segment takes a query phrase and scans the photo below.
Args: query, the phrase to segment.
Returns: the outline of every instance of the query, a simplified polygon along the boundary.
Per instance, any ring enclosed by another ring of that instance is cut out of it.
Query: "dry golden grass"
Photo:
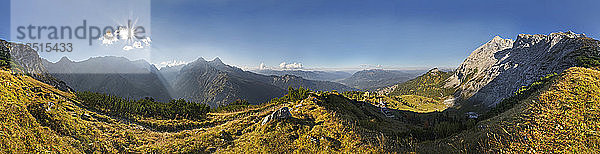
[[[489,119],[479,122],[476,127],[451,137],[425,143],[420,146],[419,151],[430,152],[441,152],[445,151],[499,153],[600,153],[600,115],[600,71],[592,69],[574,67],[565,71],[555,80],[530,97],[523,100],[513,108]]]
[[[422,113],[426,113],[438,111],[442,111],[450,107],[452,105],[450,104],[444,104],[443,101],[437,100],[431,98],[415,95],[403,95],[399,96],[394,96],[395,100],[395,101],[399,102],[393,105],[395,106],[390,106],[390,108],[396,108],[400,110],[412,111],[415,112]]]
[[[206,119],[200,120],[160,120],[141,117],[132,121],[107,116],[89,111],[79,104],[71,93],[62,92],[26,76],[12,75],[8,72],[1,70],[0,75],[2,79],[0,95],[2,103],[0,107],[0,143],[1,152],[12,153],[45,152],[88,153],[94,152],[105,153],[130,152],[158,152],[162,153],[183,152],[189,152],[193,153],[217,151],[227,153],[252,152],[295,152],[300,153],[313,152],[358,152],[379,151],[374,145],[365,143],[355,126],[347,125],[348,121],[340,117],[332,110],[317,104],[311,100],[307,100],[283,103],[275,102],[250,107],[242,111],[222,113],[211,113]],[[259,124],[263,117],[284,106],[292,108],[293,118],[285,120],[271,122],[264,125]],[[168,132],[156,132],[142,126],[154,125],[164,127],[179,127],[178,131]],[[293,107],[301,103],[302,107]],[[50,101],[55,105],[48,105]],[[331,97],[343,97],[336,95]]]
[[[583,68],[572,68],[565,71],[558,81],[550,87],[548,91],[544,92],[525,106],[523,112],[513,119],[501,122],[501,126],[509,133],[500,135],[501,139],[495,139],[490,141],[491,146],[498,149],[509,152],[517,152],[570,153],[587,151],[590,152],[595,151],[600,153],[600,71]]]
[[[355,100],[360,101],[365,101],[370,103],[375,106],[379,105],[379,102],[382,101],[386,102],[388,108],[397,110],[414,112],[419,113],[429,113],[439,111],[443,111],[451,106],[453,104],[446,104],[441,100],[437,100],[432,98],[416,95],[411,95],[389,96],[374,95],[367,97],[362,97],[359,99],[354,98]]]
[[[300,101],[277,104],[265,104],[260,107],[247,110],[229,113],[212,113],[209,119],[213,121],[227,121],[222,124],[203,129],[186,130],[178,133],[170,134],[178,137],[167,137],[165,141],[145,146],[140,148],[141,151],[150,150],[156,152],[171,152],[175,151],[186,152],[208,152],[213,149],[219,152],[226,153],[309,153],[330,152],[353,153],[375,152],[381,151],[372,144],[368,144],[366,140],[358,133],[359,129],[355,126],[347,125],[348,121],[343,119],[342,116],[327,108],[318,104],[310,99],[306,99]],[[293,118],[289,119],[270,122],[264,125],[261,125],[262,118],[282,107],[290,107]],[[342,97],[333,94],[329,97]]]
[[[69,146],[72,139],[63,136],[48,127],[42,127],[36,118],[29,112],[36,112],[47,111],[38,106],[46,107],[47,102],[54,102],[57,106],[61,106],[65,104],[66,99],[53,95],[46,90],[40,87],[40,84],[33,84],[29,82],[29,77],[23,76],[12,76],[9,72],[0,70],[0,76],[1,80],[0,87],[0,148],[2,152],[13,153],[18,153],[30,151],[42,152],[51,151],[80,152],[78,149]],[[61,113],[63,111],[51,110],[38,116],[53,116]],[[45,123],[54,123],[53,119],[43,119]],[[66,126],[77,129],[79,126],[75,124]],[[69,134],[69,132],[60,132],[64,134]]]
[[[400,151],[433,152],[506,152],[510,153],[537,152],[549,153],[556,152],[599,152],[600,112],[600,71],[581,68],[571,68],[545,88],[511,109],[487,120],[479,122],[476,127],[450,137],[433,141],[417,142],[406,136],[409,130],[421,129],[422,127],[402,122],[402,118],[386,118],[378,108],[370,104],[349,99],[336,93],[324,92],[312,95],[316,97],[289,102],[272,102],[240,109],[235,112],[209,113],[207,119],[197,120],[180,119],[174,120],[160,120],[141,117],[133,121],[129,121],[92,112],[79,104],[72,94],[59,91],[51,87],[26,76],[14,76],[5,71],[0,71],[1,86],[0,95],[0,152],[5,153],[51,152],[84,153],[96,152],[100,153],[145,152],[168,153],[180,152],[198,153],[209,152],[232,153],[376,153]],[[417,111],[441,110],[438,102],[425,96],[397,96],[413,103],[405,110]],[[270,122],[261,126],[262,119],[281,107],[290,107],[293,118]],[[154,131],[144,127],[149,125],[178,128],[168,132]],[[386,101],[398,101],[388,97],[382,97]],[[55,104],[49,109],[48,101]],[[401,117],[402,113],[395,113],[397,117]]]

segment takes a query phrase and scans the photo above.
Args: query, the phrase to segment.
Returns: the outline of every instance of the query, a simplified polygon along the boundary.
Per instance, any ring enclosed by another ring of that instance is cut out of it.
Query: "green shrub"
[[[141,116],[146,117],[173,119],[183,118],[194,119],[202,119],[210,110],[209,105],[192,102],[190,102],[180,99],[172,100],[166,103],[156,101],[152,98],[148,97],[135,101],[121,98],[121,97],[86,91],[87,92],[77,92],[76,95],[81,99],[83,104],[92,109],[112,115],[115,115],[127,117]]]

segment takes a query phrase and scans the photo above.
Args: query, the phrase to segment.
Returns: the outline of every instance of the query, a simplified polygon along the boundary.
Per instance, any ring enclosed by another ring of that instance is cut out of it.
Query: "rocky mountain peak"
[[[447,86],[458,86],[462,80],[467,80],[469,74],[464,72],[475,73],[473,74],[481,73],[477,70],[485,70],[490,68],[494,64],[499,61],[495,55],[497,52],[512,48],[514,43],[514,41],[510,39],[504,39],[496,35],[494,38],[481,46],[471,53],[461,65],[457,69],[455,77],[451,77],[451,79]]]
[[[216,67],[226,67],[226,63],[225,65],[220,59],[220,58],[217,57],[208,63],[210,63],[210,64]]]
[[[65,56],[64,56],[56,63],[71,63],[74,61],[72,61]]]
[[[439,72],[440,72],[438,68],[434,68],[430,70],[426,73],[428,74],[432,74],[431,75],[437,76]]]
[[[583,34],[576,34],[572,32],[560,32],[547,35],[537,34],[533,35],[529,34],[519,34],[515,41],[508,39],[502,39],[499,37],[495,37],[490,41],[475,50],[471,54],[457,69],[454,75],[450,77],[446,85],[448,87],[455,87],[459,89],[457,96],[464,100],[482,104],[486,106],[492,106],[509,96],[521,86],[528,85],[543,76],[553,73],[560,73],[565,69],[575,65],[575,60],[569,56],[570,53],[580,48],[581,44],[577,42],[579,38],[586,36]]]
[[[428,72],[435,73],[439,72],[439,69],[438,68],[434,68],[432,69]]]
[[[211,61],[211,62],[215,63],[219,63],[223,64],[223,62],[219,59],[221,58],[217,57],[216,58]]]
[[[206,61],[203,57],[199,57],[198,59],[193,62],[206,62]]]
[[[550,36],[552,37],[561,36],[569,38],[573,38],[586,37],[586,35],[584,34],[578,34],[571,31],[566,31],[568,32],[561,32],[551,33]]]
[[[491,42],[495,42],[505,40],[503,38],[497,35],[495,37],[494,36],[492,40],[489,41]]]

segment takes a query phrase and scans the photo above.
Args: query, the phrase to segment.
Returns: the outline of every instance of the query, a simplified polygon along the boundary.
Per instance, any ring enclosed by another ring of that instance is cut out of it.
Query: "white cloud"
[[[119,29],[114,32],[119,36],[121,40],[132,40],[134,37],[134,27],[128,28],[123,27],[119,27]]]
[[[262,70],[268,69],[268,67],[263,63],[262,62],[259,66],[259,69]]]
[[[109,31],[102,37],[98,39],[101,40],[103,45],[109,45],[114,44],[112,43],[118,41],[117,37],[114,35]]]
[[[127,51],[135,49],[142,49],[146,47],[149,47],[152,41],[149,37],[138,39],[135,36],[135,29],[133,28],[127,28],[121,27],[113,33],[111,31],[107,31],[99,40],[101,41],[101,44],[109,46],[121,41],[125,44],[123,48],[124,51]]]
[[[384,68],[384,65],[376,64],[361,64],[360,63],[359,68],[366,69],[380,69]]]
[[[187,64],[187,62],[183,61],[171,60],[173,61],[167,61],[161,62],[156,66],[159,68],[165,67],[167,66],[171,66],[169,67],[175,66]]]
[[[142,39],[142,41],[145,45],[146,46],[150,46],[151,41],[152,42],[150,38],[151,37],[147,37],[144,39]]]
[[[139,41],[135,41],[133,44],[133,47],[136,48],[143,48],[142,45],[143,44]]]
[[[127,45],[123,47],[123,50],[128,51],[134,49],[132,46]]]
[[[301,63],[289,63],[283,62],[279,65],[281,69],[302,69],[303,67]]]

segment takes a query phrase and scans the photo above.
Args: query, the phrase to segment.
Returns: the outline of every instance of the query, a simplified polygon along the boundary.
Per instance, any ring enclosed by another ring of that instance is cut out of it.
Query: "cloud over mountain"
[[[283,62],[279,65],[281,69],[299,69],[303,68],[302,64],[300,63],[295,63],[297,62],[291,63],[289,63]]]
[[[187,64],[189,62],[174,60],[170,60],[172,61],[168,61],[160,62],[157,66],[158,68],[167,67],[167,66],[171,67],[176,66]]]

